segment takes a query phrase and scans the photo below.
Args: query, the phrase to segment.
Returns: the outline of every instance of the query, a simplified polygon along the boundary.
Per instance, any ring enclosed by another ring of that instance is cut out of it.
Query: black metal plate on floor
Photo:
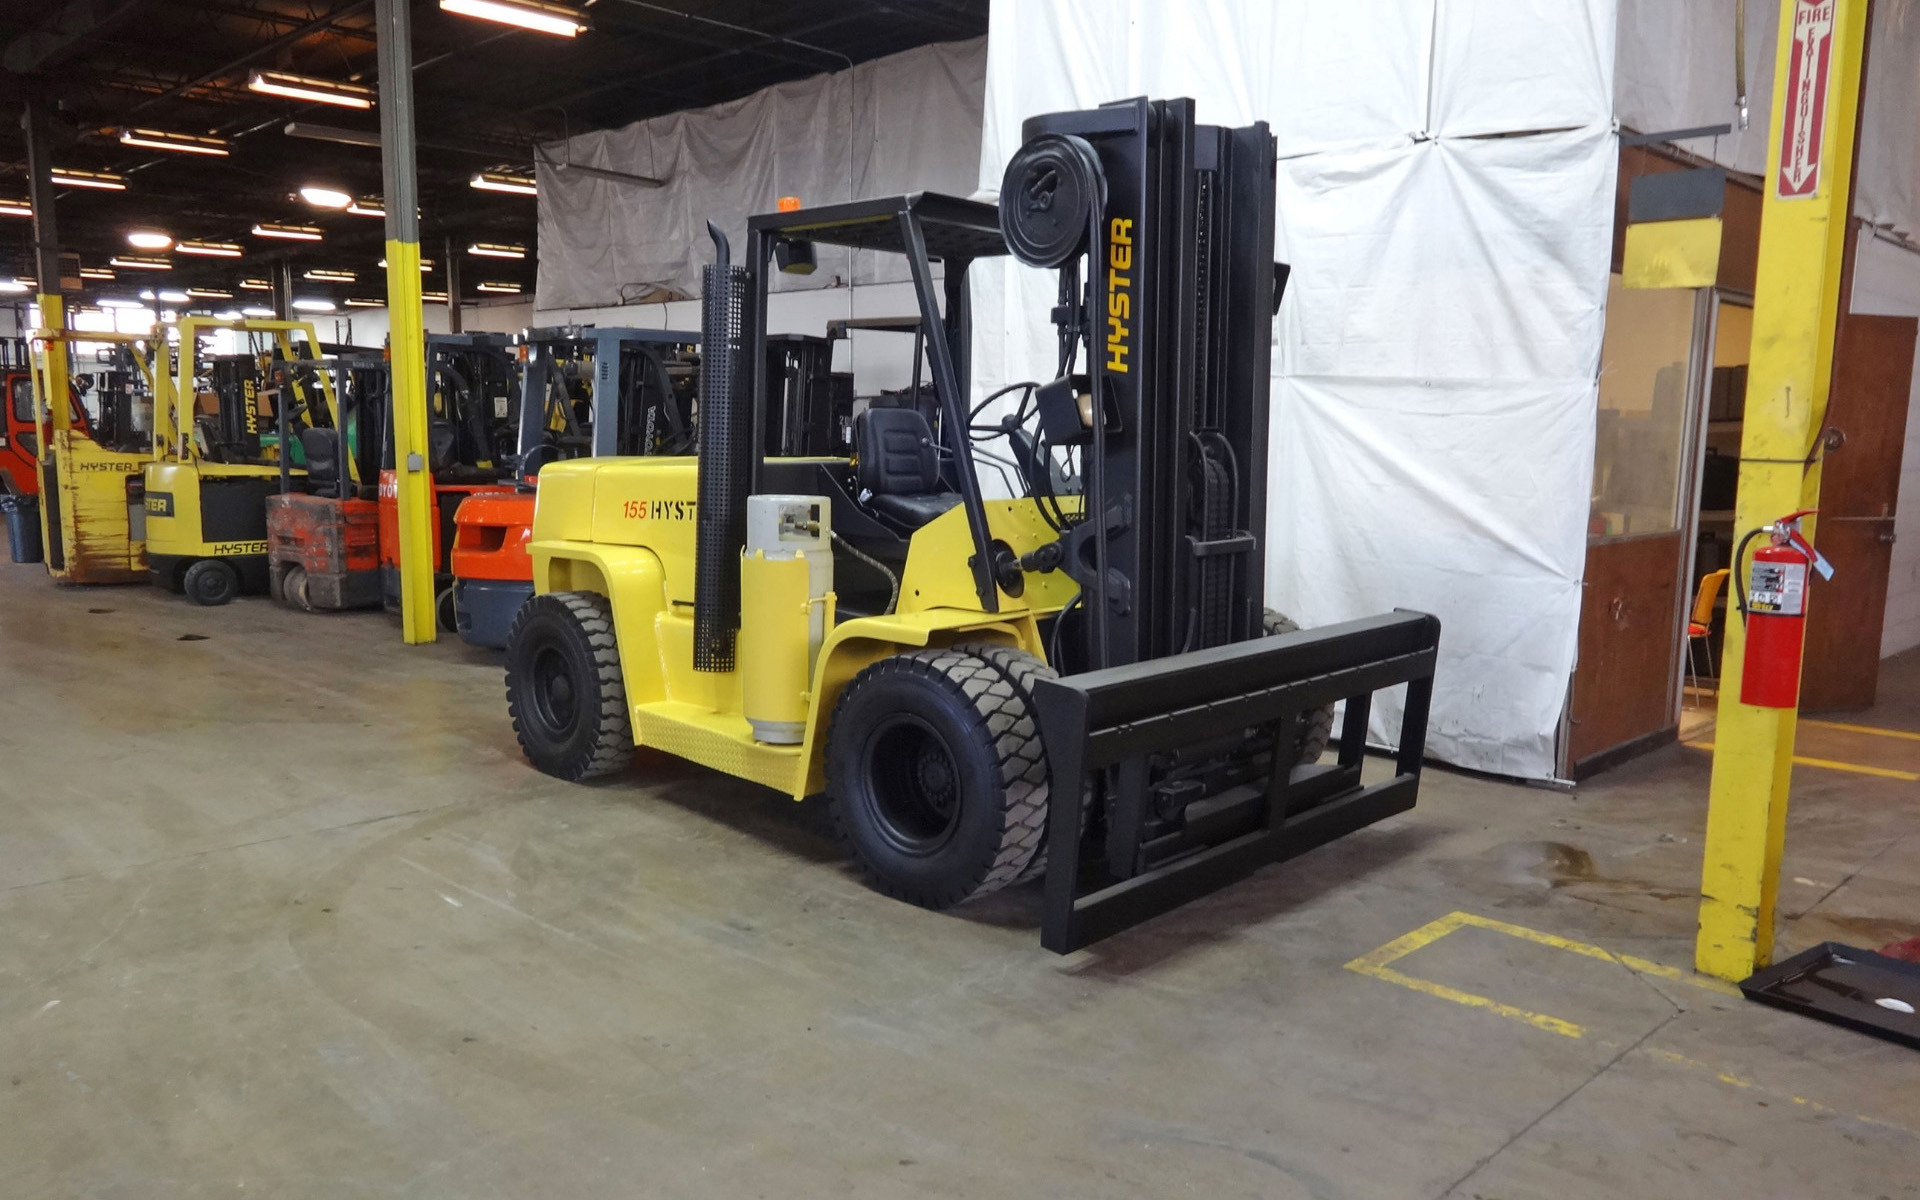
[[[1756,973],[1738,985],[1748,999],[1846,1027],[1920,1050],[1920,965],[1827,941]]]

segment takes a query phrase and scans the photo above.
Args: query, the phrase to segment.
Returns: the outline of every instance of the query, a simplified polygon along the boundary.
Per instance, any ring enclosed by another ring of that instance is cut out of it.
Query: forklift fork
[[[1065,954],[1219,888],[1267,864],[1286,860],[1415,805],[1441,624],[1433,615],[1399,612],[1034,683],[1033,697],[1052,775],[1042,945]],[[1155,799],[1177,801],[1174,784],[1151,795],[1153,769],[1184,748],[1217,741],[1225,731],[1255,730],[1272,748],[1240,783],[1184,807],[1172,832],[1147,828]],[[1373,692],[1408,684],[1392,777],[1363,786],[1361,768]],[[1303,715],[1337,701],[1346,701],[1336,763],[1294,766],[1292,751]],[[1084,805],[1060,801],[1082,795],[1098,780],[1107,797],[1104,839],[1094,837]]]

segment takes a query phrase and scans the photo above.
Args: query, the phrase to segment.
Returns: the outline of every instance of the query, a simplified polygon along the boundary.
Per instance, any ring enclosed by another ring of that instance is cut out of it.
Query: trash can
[[[38,563],[43,561],[43,545],[38,516],[38,500],[35,495],[0,495],[0,512],[5,512],[12,563]]]

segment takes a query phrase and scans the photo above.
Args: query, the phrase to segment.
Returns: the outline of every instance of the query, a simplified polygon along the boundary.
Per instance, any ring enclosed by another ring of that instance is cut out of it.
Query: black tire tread
[[[1335,715],[1333,706],[1327,704],[1308,713],[1301,732],[1297,765],[1305,765],[1317,762],[1330,742]],[[1289,617],[1271,609],[1264,609],[1262,621],[1263,633],[1269,636],[1299,631],[1301,626]]]
[[[1027,699],[1030,711],[1033,680],[1057,678],[1057,672],[1043,660],[1018,648],[1000,643],[982,642],[958,644],[954,649],[976,655],[1002,672],[1007,678]],[[1047,862],[1047,815],[1044,806],[1040,816],[1035,851],[1019,877],[1020,882],[1044,875]],[[1082,796],[1084,824],[1086,808],[1090,807],[1091,789]],[[1045,779],[1046,766],[1043,745],[1041,769]]]
[[[607,597],[591,592],[557,592],[534,597],[521,607],[508,636],[509,646],[519,637],[524,623],[530,619],[544,602],[562,607],[584,634],[592,653],[601,700],[596,733],[590,750],[556,774],[567,781],[577,782],[622,772],[631,763],[635,750],[621,667],[618,643]],[[524,753],[528,751],[512,670],[509,666],[506,687],[511,722]]]
[[[910,894],[874,872],[860,856],[840,802],[829,804],[836,839],[855,857],[875,889],[895,898],[939,909],[991,894],[1021,879],[1045,836],[1048,775],[1040,734],[1025,690],[1016,686],[1008,670],[980,656],[978,646],[927,649],[892,655],[868,667],[862,674],[912,670],[933,675],[967,698],[975,714],[972,733],[983,742],[1000,767],[1000,783],[1005,798],[1000,839],[995,856],[981,877],[966,888],[941,896]],[[835,725],[862,681],[860,676],[843,692],[833,714]],[[843,794],[830,754],[826,789],[831,798]]]

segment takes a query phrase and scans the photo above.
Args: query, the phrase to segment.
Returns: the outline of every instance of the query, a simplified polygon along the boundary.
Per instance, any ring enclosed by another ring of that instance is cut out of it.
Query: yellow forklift
[[[616,772],[646,745],[802,798],[824,791],[838,836],[879,891],[939,909],[1044,873],[1043,946],[1063,953],[1411,807],[1416,800],[1440,625],[1433,616],[1399,611],[1305,632],[1264,608],[1270,348],[1285,272],[1273,259],[1275,144],[1264,123],[1234,130],[1195,124],[1191,100],[1135,101],[1030,119],[995,206],[924,192],[751,217],[745,267],[732,266],[724,237],[704,278],[698,458],[594,458],[544,466],[530,544],[536,596],[516,616],[506,649],[509,711],[523,751],[538,769],[571,780]],[[853,417],[850,457],[768,456],[767,299],[771,264],[813,260],[814,243],[904,256],[916,289],[937,404],[870,407]],[[1058,273],[1056,378],[1026,385],[999,421],[971,398],[968,266],[1006,253]],[[1393,770],[1361,782],[1373,693],[1405,684]],[[984,496],[975,454],[1018,475],[1015,499]],[[1347,703],[1334,761],[1322,762],[1338,701]]]
[[[147,577],[142,471],[154,461],[154,427],[173,406],[170,348],[164,336],[150,339],[134,334],[64,330],[34,330],[29,336],[40,492],[40,520],[47,571],[59,581],[84,584],[138,582]],[[90,378],[97,411],[86,417],[74,389],[75,378]],[[49,378],[49,361],[65,359],[68,379]],[[46,352],[56,344],[65,352],[56,356]]]
[[[242,592],[267,594],[270,586],[266,501],[282,490],[283,461],[288,474],[306,477],[300,437],[308,428],[339,429],[339,410],[330,374],[300,367],[323,351],[310,322],[190,317],[180,320],[177,380],[168,412],[155,421],[155,459],[143,470],[147,560],[151,582],[203,605],[222,605]],[[202,357],[201,334],[227,329],[249,341],[241,353]]]

